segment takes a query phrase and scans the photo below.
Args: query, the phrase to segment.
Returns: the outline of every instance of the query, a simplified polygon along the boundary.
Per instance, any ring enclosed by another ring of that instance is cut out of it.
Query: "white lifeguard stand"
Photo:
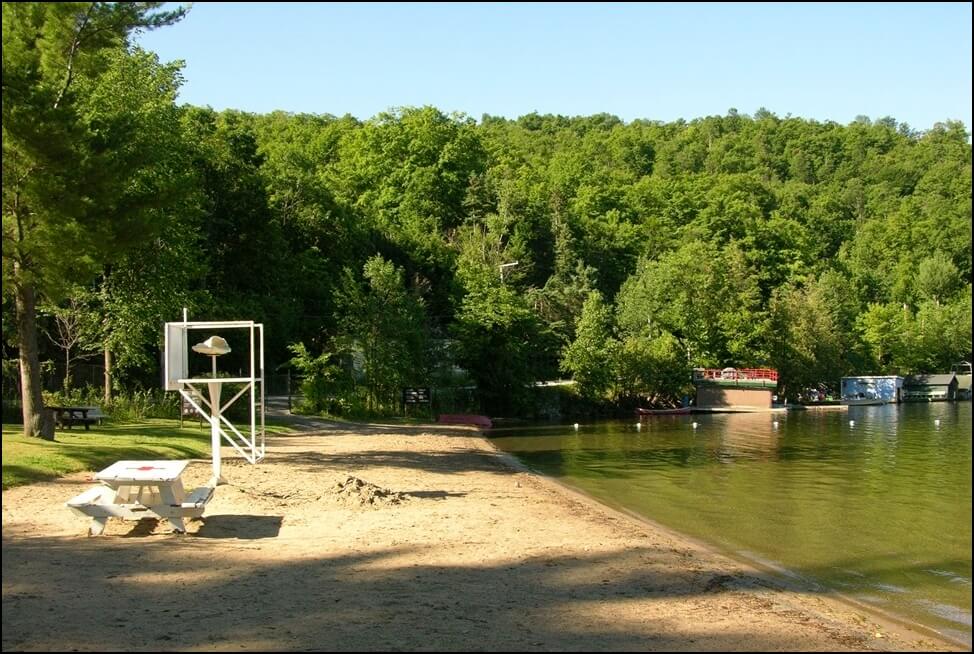
[[[185,309],[183,322],[165,322],[165,355],[164,386],[166,391],[175,390],[211,425],[212,467],[213,473],[210,482],[213,487],[224,482],[221,473],[221,444],[224,439],[251,464],[255,464],[264,458],[266,452],[265,443],[264,346],[263,325],[252,321],[225,321],[207,322],[187,321]],[[213,332],[219,330],[247,330],[249,334],[249,377],[218,377],[217,357],[231,350],[222,337],[211,337],[205,342],[191,345],[202,332]],[[250,402],[248,434],[244,434],[224,416],[224,411],[249,391]],[[189,349],[212,357],[212,376],[189,376]],[[244,387],[225,403],[221,402],[222,385],[226,383],[243,383]],[[208,390],[207,395],[199,391],[205,383]]]

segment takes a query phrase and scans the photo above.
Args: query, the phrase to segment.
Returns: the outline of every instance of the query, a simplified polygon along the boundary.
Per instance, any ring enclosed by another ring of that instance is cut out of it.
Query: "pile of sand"
[[[410,497],[406,494],[385,489],[354,476],[348,476],[345,481],[338,483],[335,488],[335,493],[343,504],[354,506],[371,506],[375,507],[401,504]]]

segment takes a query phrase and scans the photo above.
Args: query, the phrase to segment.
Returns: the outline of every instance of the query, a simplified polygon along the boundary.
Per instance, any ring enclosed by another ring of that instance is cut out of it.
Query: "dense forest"
[[[74,71],[67,102],[56,104],[65,72],[22,32],[4,2],[3,105],[3,312],[4,386],[15,381],[24,278],[35,288],[38,359],[65,362],[93,352],[105,357],[116,393],[158,386],[162,323],[180,319],[185,306],[194,320],[252,319],[266,324],[268,369],[290,366],[304,374],[316,409],[349,415],[396,412],[402,386],[433,386],[450,408],[475,408],[493,415],[530,415],[533,382],[574,378],[578,401],[592,407],[669,402],[687,393],[692,367],[774,367],[781,373],[781,393],[793,398],[805,388],[849,374],[945,371],[972,353],[971,147],[966,126],[950,120],[919,131],[890,118],[859,118],[847,125],[758,111],[672,122],[530,114],[514,120],[485,115],[478,120],[432,107],[397,108],[368,119],[278,112],[262,115],[175,104],[180,71],[129,45],[109,42]]]

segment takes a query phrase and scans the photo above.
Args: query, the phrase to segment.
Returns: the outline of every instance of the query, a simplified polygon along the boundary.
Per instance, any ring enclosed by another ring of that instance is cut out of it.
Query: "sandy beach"
[[[668,530],[611,509],[518,467],[473,429],[331,425],[316,432],[274,437],[266,460],[253,467],[225,450],[224,485],[219,487],[202,520],[189,521],[186,535],[173,534],[167,521],[110,521],[104,536],[86,537],[87,521],[70,512],[63,503],[92,485],[90,472],[2,492],[2,645],[4,651],[318,650],[369,651],[870,650],[960,650],[965,649],[825,595],[786,589],[763,571],[729,559]],[[188,488],[206,482],[209,460],[192,462],[183,477]]]

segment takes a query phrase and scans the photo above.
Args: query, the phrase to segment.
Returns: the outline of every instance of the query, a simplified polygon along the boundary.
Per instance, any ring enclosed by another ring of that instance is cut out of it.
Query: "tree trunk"
[[[73,383],[71,375],[71,364],[70,347],[65,352],[65,373],[62,384],[65,397],[69,394]]]
[[[24,435],[54,441],[54,422],[52,413],[44,409],[43,402],[36,325],[36,295],[34,286],[25,280],[19,266],[15,264],[14,269],[15,302],[19,345],[19,364],[21,376],[21,392]]]
[[[105,369],[104,378],[104,402],[106,406],[111,405],[112,395],[112,355],[110,350],[106,347],[104,351],[104,365]]]

